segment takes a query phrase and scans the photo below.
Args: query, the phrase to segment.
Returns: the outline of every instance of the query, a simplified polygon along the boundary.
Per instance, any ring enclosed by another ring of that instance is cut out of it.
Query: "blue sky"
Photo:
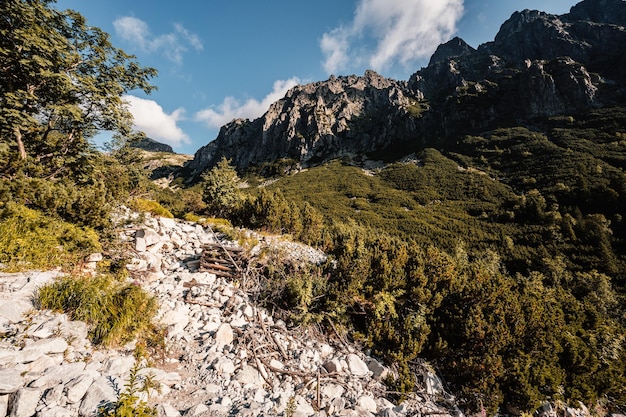
[[[319,0],[315,2],[287,0],[206,0],[202,1],[124,0],[57,0],[57,9],[73,9],[86,16],[88,24],[99,27],[110,34],[114,45],[136,56],[142,65],[156,68],[160,75],[151,81],[159,88],[149,96],[134,91],[127,97],[137,128],[156,140],[170,144],[177,153],[192,153],[215,138],[221,126],[236,117],[253,118],[261,116],[272,102],[282,97],[287,89],[297,84],[328,79],[329,75],[363,74],[366,69],[373,69],[385,76],[404,80],[426,64],[438,45],[458,35],[474,47],[493,39],[501,24],[516,10],[535,9],[557,14],[567,13],[576,0],[483,0]]]

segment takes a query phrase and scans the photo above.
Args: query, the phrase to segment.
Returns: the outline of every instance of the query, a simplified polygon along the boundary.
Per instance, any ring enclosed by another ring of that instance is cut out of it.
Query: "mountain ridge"
[[[626,43],[626,3],[615,0],[596,2],[586,0],[573,7],[569,13],[560,16],[529,10],[514,13],[501,27],[494,40],[475,49],[457,37],[439,46],[426,67],[419,70],[406,81],[388,79],[368,69],[363,76],[332,76],[327,80],[294,87],[281,99],[272,104],[264,115],[254,120],[235,120],[223,126],[216,139],[198,150],[186,169],[192,180],[225,156],[240,170],[282,159],[291,159],[304,168],[333,158],[401,149],[407,154],[428,146],[444,146],[455,143],[458,138],[477,130],[494,128],[498,123],[511,121],[528,125],[533,119],[569,114],[623,102],[626,83],[626,61],[623,57]]]

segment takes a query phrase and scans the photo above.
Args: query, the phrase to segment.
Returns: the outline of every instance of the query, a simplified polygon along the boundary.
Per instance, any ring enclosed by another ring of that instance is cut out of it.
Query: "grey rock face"
[[[217,139],[198,151],[189,166],[195,175],[212,166],[224,156],[232,159],[238,169],[282,158],[289,158],[306,165],[355,152],[366,152],[384,149],[394,141],[410,141],[415,139],[416,127],[408,109],[413,99],[406,88],[406,83],[387,79],[372,71],[367,71],[364,76],[331,77],[329,80],[295,87],[288,92],[285,97],[274,103],[262,117],[253,121],[236,120],[222,127]]]

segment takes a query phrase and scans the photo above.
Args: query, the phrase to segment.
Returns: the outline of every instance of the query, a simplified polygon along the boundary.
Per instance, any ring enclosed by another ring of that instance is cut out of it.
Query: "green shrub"
[[[174,217],[172,213],[161,205],[159,202],[145,199],[138,198],[130,201],[129,207],[139,212],[146,212],[150,213],[154,215],[168,218],[172,218]]]
[[[82,261],[87,254],[101,250],[98,236],[95,231],[87,227],[80,227],[46,215],[38,211],[30,209],[24,206],[10,203],[0,210],[0,262],[5,270],[46,269],[57,267],[61,267],[68,271]]]
[[[91,325],[90,336],[94,344],[108,345],[119,345],[137,338],[153,342],[158,336],[160,330],[151,322],[158,309],[155,299],[142,290],[140,286],[133,283],[121,282],[107,275],[100,275],[95,277],[84,277],[68,276],[58,279],[54,283],[41,287],[37,292],[35,297],[37,307],[67,313],[72,319],[84,321]]]

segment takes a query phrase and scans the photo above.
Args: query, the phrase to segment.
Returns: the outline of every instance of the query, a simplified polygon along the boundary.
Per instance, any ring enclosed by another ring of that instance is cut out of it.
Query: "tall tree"
[[[60,11],[53,7],[56,0],[3,0],[0,4],[0,151],[5,150],[0,157],[18,164],[30,158],[39,165],[51,164],[54,159],[77,157],[91,148],[89,140],[100,130],[110,130],[126,136],[131,132],[132,118],[123,99],[124,94],[136,88],[148,93],[155,88],[148,81],[157,74],[155,69],[141,67],[134,57],[111,45],[108,34],[98,28],[87,25],[84,17],[75,11]],[[0,176],[13,175],[15,167],[5,166],[0,171]],[[58,170],[46,176],[61,174]]]

